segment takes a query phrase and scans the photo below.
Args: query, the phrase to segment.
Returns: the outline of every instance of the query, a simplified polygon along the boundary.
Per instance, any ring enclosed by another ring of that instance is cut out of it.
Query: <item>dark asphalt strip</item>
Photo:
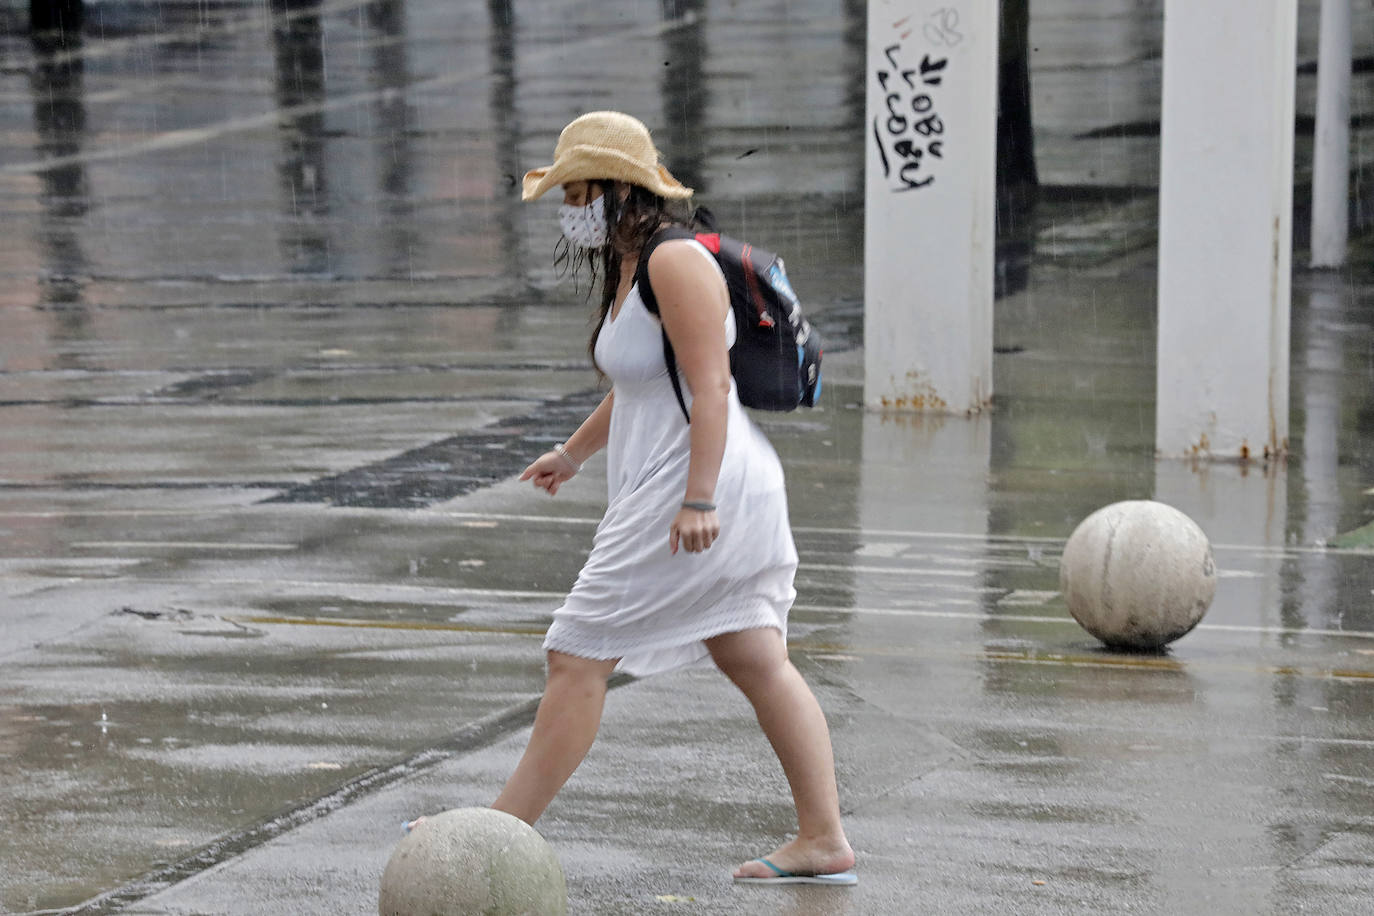
[[[261,822],[224,835],[196,852],[174,863],[154,869],[122,886],[62,912],[76,916],[113,913],[172,887],[211,868],[244,854],[296,828],[320,819],[386,787],[419,774],[435,766],[491,745],[513,732],[533,723],[539,700],[535,698],[499,711],[471,723],[441,743],[419,751],[398,762],[368,770],[325,795],[273,815]],[[636,680],[629,675],[617,674],[608,679],[608,689],[614,689]]]
[[[377,508],[420,508],[478,490],[514,476],[555,443],[570,436],[605,396],[605,391],[587,390],[541,402],[528,413],[501,419],[495,423],[410,450],[384,460],[296,486],[263,502],[270,503],[325,503],[335,506]]]

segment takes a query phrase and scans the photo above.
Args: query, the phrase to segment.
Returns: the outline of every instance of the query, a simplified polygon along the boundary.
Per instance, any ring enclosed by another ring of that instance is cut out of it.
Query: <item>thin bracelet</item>
[[[685,501],[681,504],[682,508],[692,510],[704,512],[714,512],[717,508],[715,504],[707,501]]]
[[[553,447],[554,451],[573,468],[575,473],[579,473],[582,469],[582,465],[573,459],[566,450],[563,443],[556,443]]]

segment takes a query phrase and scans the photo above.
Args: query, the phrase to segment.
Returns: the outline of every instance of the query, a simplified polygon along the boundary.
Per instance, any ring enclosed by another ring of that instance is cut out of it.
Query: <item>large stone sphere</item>
[[[1060,564],[1060,588],[1070,612],[1083,628],[1114,649],[1155,650],[1193,630],[1209,607],[1216,589],[1216,569],[1210,544],[1202,530],[1185,514],[1163,503],[1141,500],[1114,503],[1093,513],[1076,528],[1065,545]]]
[[[512,815],[486,808],[453,809],[427,818],[401,840],[387,863],[381,882],[379,914],[386,916],[565,916],[568,908],[564,873],[553,851],[536,830]]]

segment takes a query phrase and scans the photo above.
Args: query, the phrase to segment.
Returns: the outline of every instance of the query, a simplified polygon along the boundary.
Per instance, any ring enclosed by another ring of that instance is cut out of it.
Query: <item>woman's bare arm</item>
[[[566,450],[577,463],[582,463],[606,446],[608,440],[610,420],[614,397],[613,388],[595,409],[564,444]]]
[[[692,395],[690,439],[691,455],[684,501],[713,503],[726,440],[730,375],[725,323],[729,303],[724,283],[705,258],[684,239],[662,243],[650,256],[649,277],[659,306],[661,320]],[[679,542],[690,552],[707,549],[720,531],[716,513],[683,509],[670,530],[670,548],[675,552]]]
[[[563,454],[556,451],[546,452],[528,466],[520,476],[521,481],[532,480],[535,486],[546,490],[551,496],[555,495],[561,484],[577,474],[582,463],[606,445],[609,434],[609,426],[614,394],[613,388],[598,406],[563,445]]]

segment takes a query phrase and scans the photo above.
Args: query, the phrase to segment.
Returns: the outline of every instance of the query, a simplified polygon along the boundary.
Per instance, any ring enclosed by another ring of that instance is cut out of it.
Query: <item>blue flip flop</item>
[[[747,877],[735,877],[734,882],[742,884],[767,884],[771,885],[800,884],[838,886],[849,886],[857,884],[859,878],[851,871],[837,873],[808,875],[793,873],[780,868],[765,858],[754,859],[775,872],[774,876],[761,878]]]

